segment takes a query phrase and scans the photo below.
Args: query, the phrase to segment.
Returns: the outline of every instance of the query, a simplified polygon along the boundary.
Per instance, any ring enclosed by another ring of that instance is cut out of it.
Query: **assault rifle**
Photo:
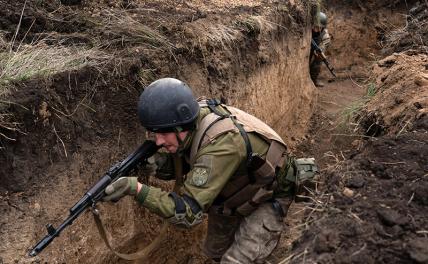
[[[42,250],[52,242],[54,238],[58,236],[65,227],[72,224],[75,219],[88,208],[94,207],[97,202],[101,200],[104,195],[104,191],[106,187],[120,177],[126,176],[139,164],[145,161],[155,153],[159,148],[154,141],[147,140],[132,154],[128,156],[125,160],[111,167],[107,173],[91,188],[83,196],[70,210],[70,213],[66,220],[56,229],[50,224],[46,225],[48,234],[35,245],[29,253],[29,256],[33,257],[40,253]]]
[[[311,41],[311,49],[321,57],[321,59],[324,63],[328,69],[335,78],[337,77],[335,73],[334,72],[334,68],[331,67],[323,51],[317,44],[313,38]]]

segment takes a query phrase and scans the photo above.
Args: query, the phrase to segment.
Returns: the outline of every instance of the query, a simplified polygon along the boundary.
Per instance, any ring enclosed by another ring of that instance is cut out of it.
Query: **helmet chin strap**
[[[182,127],[175,127],[174,130],[177,141],[179,144],[178,143],[177,153],[178,155],[182,155],[185,147],[186,143],[190,137],[191,133],[187,133],[185,138],[182,140],[181,141],[180,134],[178,133],[183,132],[183,131]]]

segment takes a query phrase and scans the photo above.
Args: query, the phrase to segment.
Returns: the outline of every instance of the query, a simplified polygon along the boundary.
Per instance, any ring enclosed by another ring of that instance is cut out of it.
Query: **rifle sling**
[[[159,234],[148,246],[141,250],[134,253],[127,254],[116,252],[118,251],[114,250],[108,240],[105,228],[100,217],[99,213],[92,210],[95,222],[100,235],[106,245],[110,250],[113,254],[122,259],[129,260],[129,261],[133,260],[137,260],[146,259],[154,249],[158,248],[164,237],[168,229],[169,223],[166,221],[164,221]]]
[[[168,221],[164,220],[160,231],[158,236],[147,246],[143,249],[134,253],[126,254],[120,253],[113,249],[107,237],[106,229],[105,228],[100,217],[99,211],[95,207],[90,211],[92,211],[95,222],[100,235],[106,245],[113,254],[122,259],[129,260],[129,261],[136,260],[146,259],[154,250],[158,248],[166,236],[169,225]],[[183,182],[182,161],[178,154],[174,155],[174,159],[175,175],[176,179],[174,187],[174,191],[178,191]]]

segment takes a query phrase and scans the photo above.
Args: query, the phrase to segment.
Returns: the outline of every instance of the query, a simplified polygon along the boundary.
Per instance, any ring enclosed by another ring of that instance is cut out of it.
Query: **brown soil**
[[[411,50],[403,53],[394,54],[379,61],[374,67],[373,72],[376,76],[375,84],[378,90],[378,95],[371,100],[361,115],[361,124],[368,135],[396,134],[399,135],[405,132],[409,132],[419,128],[427,129],[428,109],[428,58],[427,54],[420,54]]]
[[[312,2],[304,1],[121,1],[104,1],[85,1],[76,5],[63,5],[58,1],[27,1],[24,16],[20,19],[23,3],[0,1],[1,50],[13,39],[19,20],[22,24],[16,38],[26,43],[49,36],[48,45],[80,45],[100,48],[110,59],[100,67],[92,67],[14,83],[14,92],[2,100],[0,109],[12,114],[20,129],[13,131],[1,128],[0,132],[12,140],[0,136],[0,216],[0,263],[128,263],[113,256],[100,239],[90,213],[84,214],[36,258],[27,258],[26,253],[46,232],[43,226],[48,223],[59,224],[67,214],[67,210],[110,166],[130,153],[145,139],[145,132],[138,124],[135,101],[144,86],[159,77],[172,76],[186,80],[197,94],[221,98],[260,117],[279,131],[296,155],[317,157],[321,170],[321,182],[312,202],[295,204],[286,221],[290,228],[270,259],[269,263],[428,263],[427,240],[428,143],[427,132],[427,57],[417,38],[410,42],[397,41],[390,33],[404,25],[403,16],[413,5],[411,27],[417,32],[403,32],[427,40],[422,21],[424,17],[423,1],[416,5],[413,1],[325,1],[333,43],[328,55],[339,76],[334,82],[324,67],[322,76],[326,87],[314,89],[308,75],[309,26],[314,7]],[[104,221],[118,250],[127,253],[143,247],[157,236],[162,220],[138,206],[129,198],[117,204],[100,206]],[[199,249],[207,226],[202,225],[190,231],[170,228],[166,239],[148,262],[157,263],[210,263]],[[165,189],[172,189],[172,184],[149,179],[141,173],[142,179]],[[377,94],[367,103],[367,87],[377,87]],[[141,21],[157,38],[147,38],[147,28],[134,21]],[[356,117],[352,111],[356,105],[365,106]],[[407,51],[389,56],[389,51]]]
[[[313,129],[315,137],[299,147],[305,152],[311,150],[315,155],[326,154],[320,163],[324,165],[321,175],[321,185],[312,202],[307,204],[308,208],[304,218],[305,230],[300,238],[293,242],[293,248],[288,256],[289,263],[428,263],[428,235],[427,207],[428,169],[427,98],[428,86],[426,81],[427,65],[423,47],[391,55],[377,62],[371,69],[372,75],[366,87],[377,90],[376,95],[367,102],[348,127],[333,126],[333,130],[325,130],[323,124],[325,117],[323,113],[316,116]],[[344,94],[335,94],[334,98],[349,96],[344,88]],[[324,139],[317,143],[317,138]]]
[[[387,136],[368,140],[362,150],[353,152],[352,158],[342,161],[327,169],[324,174],[325,178],[323,192],[318,205],[313,207],[320,211],[311,216],[312,225],[299,240],[295,242],[293,251],[294,257],[292,263],[301,263],[304,258],[309,263],[427,263],[428,258],[426,230],[428,226],[427,217],[427,203],[426,194],[428,186],[427,171],[428,138],[426,131],[422,132],[405,133],[399,137],[393,136]]]
[[[108,59],[104,64],[56,74],[47,78],[35,78],[13,83],[13,92],[2,100],[2,111],[13,114],[9,116],[13,122],[18,123],[18,130],[1,129],[1,136],[0,205],[0,240],[5,242],[0,245],[0,261],[6,263],[115,263],[120,262],[108,250],[98,235],[90,213],[83,214],[36,258],[27,258],[28,250],[45,235],[44,225],[51,222],[56,228],[67,215],[67,211],[82,195],[110,166],[130,153],[145,139],[145,132],[139,125],[136,114],[136,101],[143,87],[155,79],[167,76],[177,77],[188,82],[197,94],[225,99],[230,103],[255,114],[274,126],[292,145],[304,135],[313,107],[312,96],[314,90],[309,79],[307,65],[298,63],[308,56],[310,13],[314,6],[309,1],[276,2],[234,1],[232,6],[222,1],[209,2],[133,1],[129,5],[122,1],[86,1],[79,5],[64,6],[57,2],[27,1],[22,20],[20,16],[23,9],[23,3],[0,1],[1,11],[2,40],[11,41],[20,20],[15,50],[24,36],[23,45],[41,37],[49,45],[95,47],[101,50]],[[118,250],[127,252],[146,245],[156,237],[161,220],[135,204],[130,198],[117,205],[100,205],[103,218]],[[166,241],[151,259],[152,263],[186,263],[190,259],[201,262],[206,261],[199,248],[206,228],[202,225],[191,231],[170,229]],[[170,190],[172,185],[150,180],[152,184]],[[284,100],[284,104],[265,104],[278,99]],[[282,74],[293,71],[299,74]]]

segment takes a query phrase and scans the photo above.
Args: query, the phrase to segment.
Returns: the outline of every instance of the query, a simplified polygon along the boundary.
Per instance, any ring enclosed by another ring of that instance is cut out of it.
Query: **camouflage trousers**
[[[311,60],[310,67],[310,75],[311,79],[315,82],[317,79],[321,71],[322,61],[318,59],[314,58]]]
[[[215,207],[209,212],[208,221],[208,231],[203,250],[211,258],[218,261],[223,264],[234,264],[243,263],[247,264],[254,263],[264,263],[264,261],[272,252],[277,245],[281,234],[285,227],[283,219],[273,208],[271,203],[266,203],[261,205],[252,213],[248,216],[244,217],[234,216],[227,216],[217,213]],[[288,209],[289,204],[285,207]]]

